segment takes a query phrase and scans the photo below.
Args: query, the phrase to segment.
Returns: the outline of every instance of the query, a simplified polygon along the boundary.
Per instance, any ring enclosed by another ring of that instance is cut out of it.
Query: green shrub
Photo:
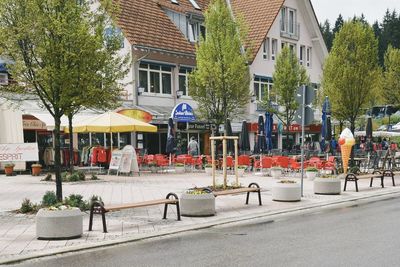
[[[314,167],[307,167],[306,170],[308,172],[318,172],[318,169]]]
[[[63,182],[72,182],[83,181],[85,180],[85,176],[84,172],[80,171],[76,171],[71,174],[68,172],[63,172],[61,176]]]
[[[82,211],[88,210],[89,208],[89,204],[88,202],[83,200],[83,196],[78,194],[72,194],[70,195],[64,199],[64,204],[72,207],[76,207],[80,209]]]
[[[43,197],[42,200],[42,206],[47,207],[53,206],[57,204],[58,201],[57,200],[56,193],[55,195],[54,191],[47,191]]]
[[[25,198],[22,202],[20,210],[19,210],[20,212],[26,214],[24,213],[29,213],[34,211],[34,207],[33,207],[34,205],[29,199]]]
[[[98,175],[92,174],[90,179],[93,180],[98,180],[100,179],[96,176]]]
[[[75,182],[80,180],[80,177],[78,173],[74,172],[74,173],[67,175],[67,180],[70,182]]]
[[[79,178],[79,180],[84,181],[86,177],[84,172],[82,171],[78,171],[76,172]]]

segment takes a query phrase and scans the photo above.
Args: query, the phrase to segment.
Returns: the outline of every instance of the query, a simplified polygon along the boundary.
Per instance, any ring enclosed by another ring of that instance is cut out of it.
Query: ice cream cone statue
[[[350,158],[352,146],[355,144],[355,140],[353,135],[351,131],[347,128],[345,128],[340,135],[340,137],[338,143],[340,144],[343,167],[344,174],[347,174],[348,164]]]

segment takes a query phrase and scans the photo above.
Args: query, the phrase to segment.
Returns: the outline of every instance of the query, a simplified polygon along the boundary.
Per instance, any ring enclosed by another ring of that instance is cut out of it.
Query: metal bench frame
[[[370,187],[372,187],[373,179],[376,178],[380,178],[381,180],[381,187],[384,188],[384,175],[378,171],[374,171],[374,173],[372,174],[362,174],[348,173],[345,178],[345,182],[343,191],[346,191],[348,181],[352,181],[356,183],[355,184],[356,192],[358,192],[358,180],[363,179],[371,179],[370,182]]]
[[[181,219],[180,213],[179,200],[178,196],[174,193],[168,193],[165,199],[160,199],[149,201],[140,202],[129,204],[122,205],[118,206],[112,206],[108,208],[102,203],[99,201],[94,201],[91,206],[90,211],[89,227],[88,231],[92,231],[93,221],[93,214],[99,214],[102,216],[103,232],[107,234],[107,228],[105,215],[107,212],[116,211],[124,209],[143,207],[164,204],[164,210],[163,219],[167,218],[168,205],[175,205],[177,210],[177,220],[180,221]]]
[[[215,197],[227,195],[231,195],[243,193],[246,193],[246,200],[245,204],[248,205],[249,201],[249,197],[250,193],[254,193],[253,192],[258,194],[258,197],[259,205],[262,206],[261,194],[261,190],[260,186],[256,183],[250,183],[248,187],[234,189],[230,189],[221,191],[215,191],[215,192],[208,188],[203,189],[203,190],[208,192],[214,194]]]

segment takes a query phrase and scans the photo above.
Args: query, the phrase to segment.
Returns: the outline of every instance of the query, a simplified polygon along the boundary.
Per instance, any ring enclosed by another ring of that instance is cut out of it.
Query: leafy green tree
[[[106,17],[112,5],[110,0],[101,0],[97,10],[93,13],[89,6],[89,1],[51,0],[1,0],[0,5],[0,47],[4,57],[14,62],[9,67],[11,74],[16,82],[14,86],[10,86],[5,89],[23,95],[36,95],[40,102],[54,118],[56,190],[58,200],[62,200],[62,191],[60,145],[60,136],[61,116],[71,112],[82,105],[89,106],[93,103],[98,103],[99,99],[92,99],[106,96],[98,94],[99,90],[109,90],[111,84],[111,90],[119,90],[113,82],[120,74],[112,74],[122,63],[122,59],[116,57],[114,50],[116,40],[109,40],[104,33],[108,23],[113,22]],[[82,96],[88,99],[82,101]]]
[[[377,50],[378,42],[371,27],[360,22],[346,22],[340,31],[336,35],[331,52],[325,62],[323,79],[322,84],[324,95],[328,96],[331,102],[333,116],[340,120],[344,119],[350,122],[351,131],[354,133],[356,120],[361,113],[363,108],[367,108],[376,94],[379,86],[381,72],[378,63],[378,52]]]
[[[286,131],[288,131],[290,125],[300,104],[297,101],[297,89],[304,84],[309,84],[309,78],[304,67],[300,65],[295,54],[290,49],[288,46],[284,46],[277,58],[275,66],[275,71],[273,74],[273,80],[274,84],[273,89],[273,94],[277,96],[277,102],[284,110],[279,114],[285,118]],[[263,106],[268,106],[269,98],[268,94],[264,94]]]
[[[389,104],[393,104],[400,107],[400,49],[396,49],[391,46],[389,46],[387,51],[385,55],[385,66],[383,88],[383,94],[385,101],[385,103]]]
[[[226,119],[241,112],[248,102],[250,97],[249,85],[250,81],[249,69],[247,63],[247,54],[242,52],[242,43],[245,39],[243,27],[236,21],[233,18],[229,8],[224,0],[213,0],[210,5],[205,14],[205,25],[207,30],[205,39],[201,39],[200,43],[196,48],[197,52],[196,54],[197,66],[195,71],[190,75],[189,82],[189,88],[190,94],[194,100],[198,102],[200,115],[218,126],[226,121]]]

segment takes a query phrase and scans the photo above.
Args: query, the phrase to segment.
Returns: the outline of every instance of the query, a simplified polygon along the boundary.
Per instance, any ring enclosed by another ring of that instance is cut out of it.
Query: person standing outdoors
[[[190,142],[188,144],[188,151],[191,156],[198,156],[199,152],[199,148],[198,143],[195,139],[196,138],[192,136]]]

